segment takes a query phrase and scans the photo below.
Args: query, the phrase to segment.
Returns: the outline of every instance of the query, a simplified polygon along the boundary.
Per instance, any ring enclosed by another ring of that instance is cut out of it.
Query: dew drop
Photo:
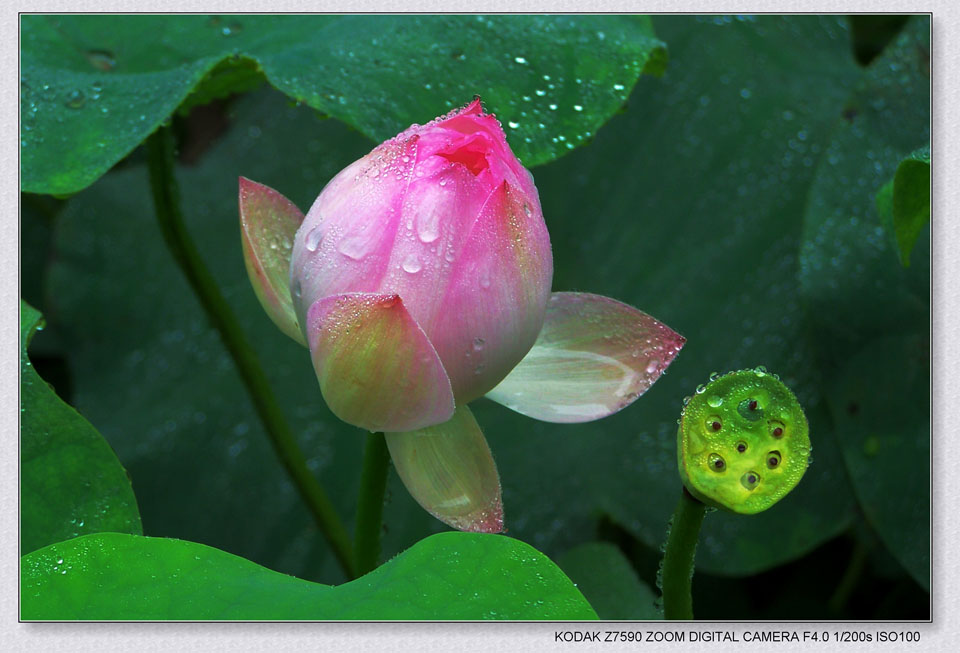
[[[712,407],[718,407],[723,404],[723,399],[718,395],[711,395],[707,400],[708,405]]]
[[[416,254],[410,254],[403,260],[402,267],[404,271],[410,274],[415,274],[422,269],[422,265]]]
[[[573,105],[573,107],[574,111],[581,112],[583,109],[584,108],[580,105]]]
[[[310,231],[306,237],[305,242],[306,249],[311,252],[315,252],[318,248],[323,238],[323,231],[320,226],[316,226]]]
[[[83,107],[86,101],[86,96],[81,90],[73,90],[65,98],[64,104],[67,108],[74,109],[79,109]]]
[[[114,56],[111,52],[104,50],[90,50],[85,53],[86,57],[92,66],[97,69],[105,72],[110,71],[115,67],[116,63]]]
[[[440,213],[433,211],[426,211],[419,214],[417,221],[417,231],[420,241],[424,243],[430,243],[435,241],[439,236],[439,231]]]
[[[338,246],[338,251],[342,254],[354,260],[360,261],[366,256],[372,244],[373,239],[368,236],[354,236],[341,241]]]
[[[515,129],[519,127],[519,123],[513,121],[509,121],[508,124],[509,127],[513,129]]]
[[[514,58],[514,61],[519,64],[526,64],[528,63],[526,59],[522,56],[518,56]]]
[[[645,370],[647,374],[654,374],[658,369],[659,365],[658,361],[654,360],[650,360],[647,365]]]
[[[483,350],[485,345],[485,340],[479,337],[474,339],[473,343],[473,347],[474,351],[478,351],[478,352]]]

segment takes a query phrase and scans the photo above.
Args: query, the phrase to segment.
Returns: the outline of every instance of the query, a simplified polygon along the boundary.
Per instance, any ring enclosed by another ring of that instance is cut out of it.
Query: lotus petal
[[[499,476],[486,440],[471,412],[464,404],[456,409],[452,418],[445,423],[411,432],[397,433],[386,433],[386,441],[395,467],[408,490],[421,506],[441,521],[461,531],[498,533],[503,531],[503,514]]]
[[[533,348],[500,384],[488,393],[487,397],[525,415],[548,422],[567,423],[592,421],[615,413],[630,404],[656,381],[684,345],[685,339],[665,325],[643,312],[615,300],[594,294],[564,292],[551,294],[543,327]]]
[[[409,431],[445,422],[454,414],[454,400],[449,379],[436,352],[424,333],[410,315],[398,295],[366,293],[351,293],[318,299],[310,308],[306,317],[308,342],[323,396],[333,413],[346,422],[373,431]]]
[[[461,251],[457,253],[455,268],[442,300],[442,309],[425,329],[437,350],[452,381],[458,403],[470,401],[488,392],[516,366],[533,345],[542,326],[553,273],[549,236],[535,199],[503,181],[489,196]]]
[[[290,263],[292,247],[296,232],[305,217],[296,206],[280,193],[268,187],[240,176],[239,183],[239,202],[242,243],[245,265],[256,295],[268,315],[284,333],[303,345],[307,344],[296,317],[290,292]]]

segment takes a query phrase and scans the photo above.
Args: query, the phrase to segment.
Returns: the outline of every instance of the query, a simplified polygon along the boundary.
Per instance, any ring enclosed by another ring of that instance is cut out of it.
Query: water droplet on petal
[[[306,249],[311,252],[315,252],[318,248],[323,238],[324,234],[322,228],[319,226],[315,226],[307,235],[305,241]]]
[[[417,221],[417,232],[420,240],[424,243],[430,243],[436,240],[439,236],[439,230],[440,214],[435,211],[425,211],[419,214]]]
[[[405,272],[412,274],[419,272],[422,268],[422,264],[416,254],[411,254],[406,257],[402,263],[402,267]]]

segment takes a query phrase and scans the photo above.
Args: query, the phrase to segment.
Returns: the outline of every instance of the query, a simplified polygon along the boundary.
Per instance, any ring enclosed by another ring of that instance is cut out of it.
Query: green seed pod
[[[770,508],[797,485],[807,468],[811,450],[806,417],[794,394],[775,376],[760,367],[711,377],[711,381],[690,398],[682,412],[678,434],[678,466],[683,483],[692,495],[707,505],[743,514],[753,514]]]

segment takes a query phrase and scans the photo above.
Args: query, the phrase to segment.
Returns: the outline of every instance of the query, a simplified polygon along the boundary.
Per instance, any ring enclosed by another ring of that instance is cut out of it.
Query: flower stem
[[[358,501],[354,539],[354,553],[358,575],[364,575],[377,567],[381,550],[380,536],[382,527],[382,512],[390,458],[383,433],[371,433],[367,435]]]
[[[348,578],[355,578],[355,568],[348,534],[326,493],[307,467],[306,462],[270,388],[264,371],[231,310],[190,237],[183,220],[174,170],[173,136],[169,127],[160,127],[145,141],[151,186],[158,222],[166,243],[232,358],[251,398],[261,421],[279,458],[313,515]]]
[[[706,507],[684,488],[679,502],[672,518],[667,540],[662,570],[662,584],[664,615],[666,620],[693,620],[691,585],[694,569],[694,561],[697,542]]]

